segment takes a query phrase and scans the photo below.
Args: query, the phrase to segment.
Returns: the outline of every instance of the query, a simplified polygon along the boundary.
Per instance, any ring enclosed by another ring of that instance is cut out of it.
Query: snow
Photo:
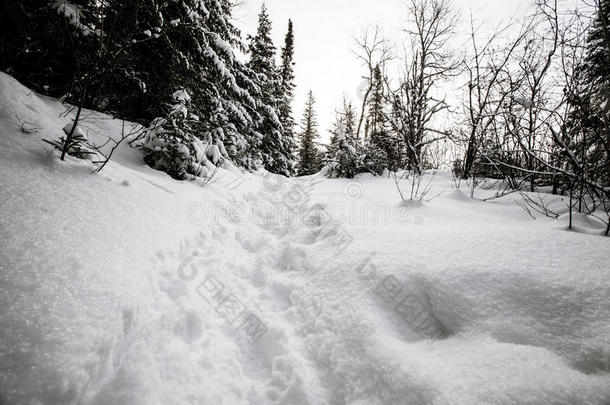
[[[144,92],[144,95],[147,91],[147,86],[145,82],[141,80],[138,79],[138,84],[143,94]]]
[[[85,139],[87,139],[86,135],[80,127],[78,126],[73,130],[74,125],[74,121],[70,123],[66,124],[63,128],[64,133],[67,135],[72,134],[72,136],[77,137],[81,137]]]
[[[221,152],[218,146],[216,145],[209,145],[207,148],[207,155],[211,160],[215,165],[221,161]]]
[[[532,101],[528,99],[520,97],[513,97],[513,100],[518,104],[526,108],[532,108],[534,105]]]
[[[58,139],[74,116],[54,100],[38,96],[0,72],[0,332],[0,403],[5,404],[456,404],[608,404],[610,400],[610,243],[598,234],[566,231],[565,219],[531,218],[516,205],[519,194],[484,202],[498,190],[477,189],[473,200],[466,184],[457,191],[449,173],[435,174],[429,202],[401,205],[393,178],[362,176],[354,180],[328,179],[318,175],[292,181],[263,172],[243,173],[227,163],[209,184],[178,182],[146,166],[138,152],[123,144],[103,173],[93,174],[94,164],[69,157],[63,164],[54,150],[40,139]],[[120,137],[122,122],[87,110],[83,124],[90,141],[103,145],[103,137]],[[600,225],[577,215],[577,226],[595,233]],[[22,119],[40,131],[32,133],[21,132]]]
[[[184,118],[188,118],[188,111],[187,107],[183,104],[175,104],[171,109],[170,115],[175,116],[180,116],[180,115]]]
[[[191,98],[189,94],[186,90],[182,89],[183,90],[178,90],[174,92],[172,96],[175,101],[184,102],[188,102],[192,99]]]

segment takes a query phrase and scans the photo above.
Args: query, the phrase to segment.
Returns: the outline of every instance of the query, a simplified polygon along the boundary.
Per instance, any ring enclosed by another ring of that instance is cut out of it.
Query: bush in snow
[[[337,140],[338,144],[338,149],[330,165],[330,171],[328,175],[346,178],[353,178],[361,172],[361,161],[357,150],[350,140],[345,134],[339,135]]]
[[[367,172],[376,175],[381,175],[384,171],[388,169],[388,164],[389,159],[388,155],[384,149],[382,149],[376,144],[369,142],[364,149],[363,164]]]
[[[138,146],[145,154],[145,162],[154,169],[165,171],[172,177],[179,180],[183,180],[198,177],[205,178],[211,176],[215,169],[223,160],[220,146],[212,144],[212,137],[201,133],[202,125],[197,114],[190,113],[189,109],[191,98],[185,90],[178,90],[173,95],[174,103],[166,117],[161,117],[154,119],[146,132],[143,143]]]

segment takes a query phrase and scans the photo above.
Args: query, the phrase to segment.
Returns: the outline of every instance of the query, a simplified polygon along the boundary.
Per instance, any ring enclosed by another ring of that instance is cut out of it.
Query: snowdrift
[[[245,174],[232,167],[224,168],[212,184],[180,183],[145,166],[139,154],[125,144],[102,174],[92,174],[93,164],[70,158],[64,163],[43,139],[57,139],[72,116],[61,103],[35,94],[0,72],[0,404],[354,404],[610,404],[610,243],[600,236],[562,231],[557,222],[541,219],[533,222],[509,199],[487,203],[466,198],[468,191],[454,191],[449,175],[436,176],[431,194],[441,196],[424,204],[400,204],[392,179],[364,177],[356,180],[327,179],[317,176],[292,181],[264,173]],[[124,123],[96,112],[86,112],[85,135],[100,140],[119,136]]]

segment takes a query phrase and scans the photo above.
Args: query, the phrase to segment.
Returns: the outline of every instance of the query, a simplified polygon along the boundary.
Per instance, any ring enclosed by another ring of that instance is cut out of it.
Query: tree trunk
[[[570,187],[570,227],[569,225],[568,229],[572,230],[572,208],[574,205],[573,200],[574,202],[574,192],[572,189],[572,187]]]
[[[476,154],[476,148],[475,144],[476,140],[476,131],[472,131],[464,161],[463,166],[461,177],[463,179],[469,178],[471,172],[473,167]]]
[[[366,110],[366,106],[370,93],[372,90],[372,85],[370,84],[364,96],[358,125],[356,135],[356,139],[360,141],[360,135],[364,118]],[[372,80],[369,80],[369,83],[373,83],[372,82]],[[365,138],[364,141],[366,140]]]

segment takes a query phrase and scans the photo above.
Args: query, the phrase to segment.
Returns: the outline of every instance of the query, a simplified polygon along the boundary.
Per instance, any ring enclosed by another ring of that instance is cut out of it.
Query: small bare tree
[[[420,175],[424,169],[422,159],[423,151],[426,146],[448,136],[447,132],[433,127],[435,117],[440,113],[447,110],[449,106],[444,99],[435,95],[435,86],[456,74],[459,64],[448,49],[447,43],[453,33],[458,21],[458,15],[452,8],[448,0],[409,0],[407,6],[411,21],[409,27],[405,29],[409,40],[405,50],[404,69],[404,76],[400,79],[398,89],[390,94],[389,101],[392,108],[389,121],[394,131],[399,135],[405,146],[406,167]]]
[[[502,111],[505,101],[509,99],[514,90],[519,84],[510,74],[510,63],[514,56],[518,47],[524,40],[526,33],[531,29],[532,21],[522,25],[515,39],[505,46],[500,45],[500,40],[505,33],[514,29],[514,21],[510,23],[490,36],[484,43],[480,45],[474,22],[471,16],[471,36],[472,53],[464,62],[464,66],[468,79],[466,84],[467,92],[464,108],[466,119],[466,131],[464,135],[466,147],[461,177],[465,179],[475,175],[474,170],[475,163],[485,149],[485,138],[499,126],[497,120]],[[503,141],[496,139],[499,144]]]

